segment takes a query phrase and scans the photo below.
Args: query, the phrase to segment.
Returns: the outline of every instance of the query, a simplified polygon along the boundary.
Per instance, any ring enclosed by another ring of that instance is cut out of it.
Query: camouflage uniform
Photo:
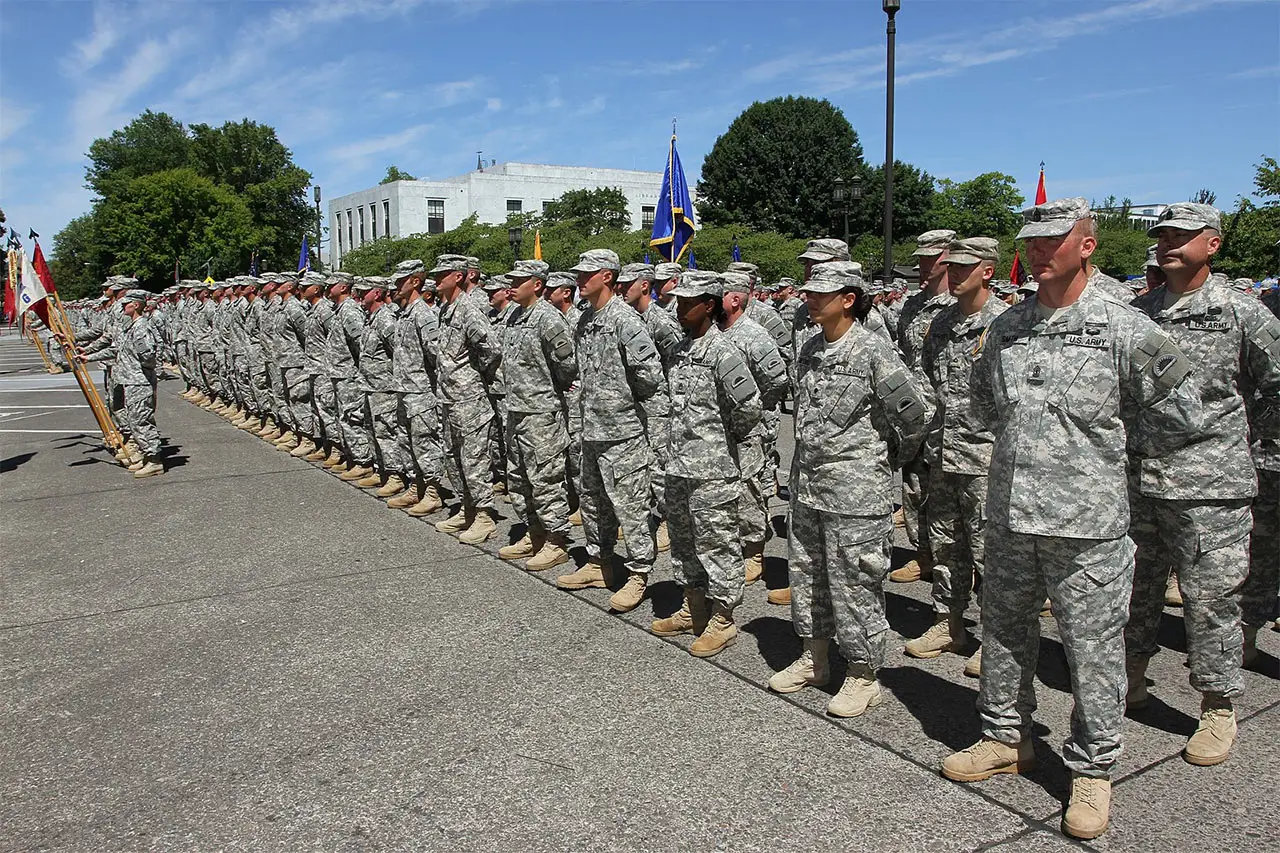
[[[966,316],[957,303],[946,307],[935,317],[926,336],[921,357],[922,370],[930,382],[936,404],[926,451],[930,460],[929,537],[934,559],[932,591],[935,611],[940,615],[967,609],[975,580],[983,573],[987,483],[993,439],[989,427],[974,417],[970,396],[970,382],[980,338],[994,320],[1008,309],[1004,303],[990,294],[978,313]]]
[[[1196,366],[1191,378],[1203,404],[1204,428],[1192,443],[1160,458],[1135,460],[1129,479],[1133,518],[1130,534],[1138,548],[1130,617],[1125,636],[1129,656],[1149,657],[1158,651],[1157,634],[1168,572],[1176,571],[1183,599],[1192,686],[1199,691],[1234,698],[1242,695],[1244,687],[1240,671],[1242,643],[1240,595],[1249,567],[1250,505],[1259,488],[1250,453],[1250,424],[1246,406],[1252,392],[1258,393],[1255,412],[1272,412],[1253,425],[1260,436],[1280,436],[1280,322],[1255,300],[1233,290],[1223,277],[1214,275],[1187,297],[1166,308],[1167,288],[1163,286],[1133,300],[1132,306],[1153,319]]]
[[[354,466],[368,466],[374,460],[372,437],[365,421],[364,394],[358,383],[358,364],[366,312],[355,297],[348,296],[336,308],[326,343],[326,367],[333,384],[346,458]]]
[[[501,369],[498,370],[492,381],[487,384],[487,392],[495,413],[494,419],[491,423],[490,434],[488,442],[491,474],[498,482],[504,480],[508,456],[506,441],[506,427],[507,415],[506,388]],[[501,352],[503,337],[507,326],[517,307],[516,303],[509,300],[500,310],[487,306],[487,315],[493,328],[496,348]]]
[[[744,570],[738,533],[741,488],[738,449],[744,441],[758,447],[761,404],[759,390],[738,350],[714,324],[697,340],[686,336],[675,353],[668,373],[672,408],[667,439],[668,468],[666,472],[672,567],[676,580],[682,587],[702,590],[710,598],[731,609],[741,603],[744,584]]]
[[[120,388],[123,401],[121,426],[126,427],[131,439],[145,458],[154,460],[160,455],[161,443],[155,419],[157,333],[149,317],[143,314],[132,319],[124,314],[121,306],[121,320],[112,334],[109,342],[86,357],[85,361],[98,361],[113,360],[112,381]]]
[[[564,396],[564,407],[568,445],[566,465],[566,478],[575,498],[581,494],[581,439],[582,429],[581,384],[580,379],[574,382]],[[563,316],[572,336],[577,339],[579,322],[582,315],[580,310],[575,306],[569,306]]]
[[[399,390],[398,418],[401,432],[407,442],[410,460],[417,478],[425,485],[437,485],[443,480],[444,464],[436,380],[440,331],[439,318],[434,306],[419,298],[411,302],[399,313],[395,335],[394,366],[395,387]]]
[[[1128,538],[1129,510],[1125,482],[1126,442],[1153,456],[1184,444],[1200,425],[1200,406],[1188,377],[1191,365],[1170,339],[1146,317],[1088,285],[1076,302],[1045,320],[1034,296],[998,316],[983,337],[972,380],[973,410],[995,435],[987,498],[986,576],[983,593],[984,650],[979,704],[984,736],[1013,745],[1029,735],[1035,701],[1033,682],[1039,653],[1039,610],[1049,594],[1071,673],[1075,709],[1063,759],[1069,769],[1087,776],[1108,776],[1123,748],[1121,727],[1126,689],[1123,634],[1133,577],[1133,544]]]
[[[381,303],[371,314],[361,336],[359,364],[360,386],[367,396],[367,421],[370,425],[380,464],[383,476],[398,475],[406,479],[410,470],[407,445],[404,434],[398,427],[397,411],[399,402],[394,374],[394,342],[397,326],[398,307],[393,303]]]
[[[332,300],[322,296],[312,305],[307,317],[304,332],[304,350],[307,370],[311,378],[313,415],[317,441],[322,439],[329,445],[337,446],[341,444],[341,430],[333,382],[327,370],[326,347],[336,309]]]
[[[640,316],[658,351],[664,374],[669,370],[676,351],[683,343],[685,335],[674,315],[651,301],[648,307]],[[655,513],[660,518],[666,518],[665,477],[667,454],[666,440],[667,426],[665,422],[645,423],[645,432],[649,439],[654,458],[651,480],[651,489]]]
[[[1280,591],[1280,439],[1254,436],[1252,455],[1258,478],[1258,493],[1253,505],[1254,525],[1251,538],[1251,557],[1249,574],[1242,591],[1242,620],[1245,625],[1256,628],[1277,617],[1277,596]],[[1280,288],[1274,288],[1260,298],[1260,302],[1280,319]],[[1262,418],[1255,412],[1251,412],[1251,422]],[[1258,404],[1257,397],[1250,404],[1252,409]]]
[[[493,499],[489,471],[489,448],[490,426],[495,414],[486,392],[486,377],[492,379],[498,369],[501,352],[481,302],[470,294],[459,292],[452,301],[441,308],[438,375],[443,447],[446,468],[466,511],[492,509]]]
[[[1130,303],[1134,297],[1132,289],[1126,284],[1104,273],[1095,266],[1091,271],[1088,283],[1107,293],[1122,303]]]
[[[292,294],[284,303],[280,313],[279,336],[279,357],[289,418],[289,427],[301,438],[313,438],[316,434],[315,419],[312,402],[312,384],[305,351],[306,329],[309,311],[309,304]]]

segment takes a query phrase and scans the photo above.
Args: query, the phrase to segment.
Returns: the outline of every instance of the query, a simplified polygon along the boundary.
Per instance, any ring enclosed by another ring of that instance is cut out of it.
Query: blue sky
[[[272,125],[329,198],[375,184],[391,162],[421,177],[445,177],[473,169],[479,148],[486,159],[661,170],[672,117],[678,117],[681,155],[692,181],[716,138],[750,102],[790,94],[826,97],[842,109],[860,135],[868,161],[883,161],[885,16],[876,0],[741,2],[432,2],[428,0],[318,0],[314,2],[53,2],[9,0],[0,5],[0,206],[23,232],[32,227],[48,237],[90,205],[83,178],[87,146],[147,108],[167,111],[187,123],[250,119]],[[896,155],[936,176],[962,180],[993,169],[1013,174],[1028,197],[1044,159],[1050,196],[1129,196],[1137,202],[1174,201],[1209,186],[1225,208],[1250,189],[1254,162],[1280,148],[1280,8],[1275,0],[904,0],[898,19]]]

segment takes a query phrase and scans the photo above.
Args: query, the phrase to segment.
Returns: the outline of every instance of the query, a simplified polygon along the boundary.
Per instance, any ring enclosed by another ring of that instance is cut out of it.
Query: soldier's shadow
[[[16,469],[32,459],[37,453],[33,452],[22,453],[13,455],[0,460],[0,473],[5,473]]]

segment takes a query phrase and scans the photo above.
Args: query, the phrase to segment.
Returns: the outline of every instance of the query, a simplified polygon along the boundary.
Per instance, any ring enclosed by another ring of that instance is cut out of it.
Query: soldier
[[[126,325],[121,299],[124,293],[136,286],[138,280],[123,276],[113,276],[104,287],[108,302],[103,318],[96,335],[90,333],[81,344],[83,352],[88,355],[98,352],[117,352],[116,341]],[[103,362],[104,387],[109,414],[121,430],[125,443],[116,455],[117,459],[127,465],[126,459],[135,458],[139,451],[129,431],[128,414],[124,409],[124,387],[114,379],[114,355],[109,355],[96,359]]]
[[[920,359],[925,334],[931,322],[942,309],[955,302],[947,287],[947,266],[944,262],[949,244],[957,235],[951,229],[939,229],[926,232],[918,237],[918,248],[913,253],[919,265],[920,289],[906,298],[898,322],[898,346],[904,362],[924,390],[930,418],[932,414],[932,390],[921,368]],[[929,545],[926,509],[929,481],[928,460],[922,455],[904,465],[902,472],[902,521],[910,544],[917,556],[890,574],[890,580],[899,584],[921,580],[930,581],[933,558]]]
[[[777,411],[789,388],[787,366],[772,335],[748,316],[747,305],[752,284],[749,275],[737,272],[726,272],[719,277],[722,294],[718,316],[723,338],[734,346],[747,366],[758,389],[763,412]],[[740,494],[738,512],[746,584],[753,584],[762,577],[764,548],[771,532],[768,513],[768,496],[774,492],[776,484],[766,465],[768,435],[766,421],[763,414],[761,421],[748,435],[737,440]]]
[[[1158,651],[1157,635],[1167,571],[1176,570],[1183,600],[1191,686],[1202,694],[1200,723],[1182,753],[1187,762],[1205,767],[1226,761],[1237,730],[1233,702],[1243,694],[1242,655],[1257,657],[1256,638],[1261,619],[1241,630],[1240,594],[1249,569],[1250,506],[1259,489],[1250,453],[1250,435],[1280,439],[1280,322],[1255,300],[1232,289],[1221,275],[1211,275],[1210,262],[1221,246],[1220,213],[1210,205],[1177,202],[1167,207],[1147,234],[1158,239],[1157,254],[1166,284],[1135,300],[1132,306],[1153,319],[1195,366],[1190,382],[1198,391],[1204,409],[1204,428],[1193,442],[1159,458],[1133,459],[1130,468],[1131,536],[1138,550],[1126,636],[1129,709],[1147,704],[1146,670],[1150,657]]]
[[[619,273],[615,290],[640,316],[658,351],[665,376],[675,352],[683,343],[684,333],[674,314],[658,305],[652,299],[655,271],[653,265],[637,263],[624,266]],[[645,432],[650,438],[654,461],[651,485],[653,505],[657,523],[655,538],[657,552],[665,552],[670,548],[669,531],[666,520],[664,475],[667,449],[666,442],[667,426],[665,422],[645,424]]]
[[[378,497],[387,498],[400,494],[405,488],[409,464],[408,449],[398,425],[397,412],[399,402],[394,374],[394,352],[398,310],[389,293],[391,283],[386,277],[368,277],[370,289],[363,300],[369,319],[361,336],[359,364],[360,387],[365,391],[365,418],[374,439],[376,471],[354,482],[363,489],[378,487],[375,493]]]
[[[500,369],[491,382],[487,382],[487,392],[495,413],[491,426],[489,440],[490,469],[494,493],[500,495],[507,493],[506,470],[508,456],[505,442],[506,428],[506,389],[502,371]],[[517,306],[511,299],[509,287],[510,283],[505,275],[495,275],[481,285],[488,301],[487,315],[493,328],[496,346],[501,350],[504,331]]]
[[[274,408],[272,400],[271,377],[272,369],[268,363],[271,356],[267,329],[274,319],[269,310],[272,296],[279,283],[273,273],[265,273],[245,319],[245,325],[249,343],[249,363],[254,396],[256,403],[255,418],[244,428],[253,434],[265,438],[277,430],[273,414]]]
[[[787,325],[788,329],[793,329],[796,310],[804,303],[796,294],[796,282],[788,277],[782,277],[775,283],[772,295],[776,310]]]
[[[672,544],[671,554],[675,579],[684,588],[684,605],[673,616],[652,621],[650,630],[659,637],[690,633],[697,635],[689,650],[696,657],[712,657],[734,642],[738,632],[732,613],[743,597],[744,575],[738,533],[738,508],[742,488],[738,448],[754,434],[758,447],[761,404],[759,392],[740,353],[717,326],[723,289],[714,272],[688,271],[673,292],[678,301],[677,316],[686,333],[670,367],[671,409],[667,476]],[[735,284],[749,287],[747,276],[738,275]]]
[[[674,316],[677,306],[677,300],[671,294],[672,290],[678,285],[682,269],[679,263],[673,262],[664,262],[656,265],[653,287],[656,293],[659,307],[665,309]]]
[[[1259,627],[1277,615],[1277,594],[1280,589],[1280,440],[1258,436],[1251,447],[1259,482],[1258,494],[1253,505],[1254,525],[1251,540],[1252,544],[1250,572],[1242,596],[1242,615],[1245,626]],[[1269,288],[1260,298],[1260,302],[1280,319],[1280,286]],[[1280,631],[1280,619],[1272,624],[1274,630]]]
[[[830,676],[828,654],[830,638],[837,636],[849,670],[840,691],[828,702],[827,713],[852,718],[883,702],[876,672],[883,665],[888,625],[885,613],[883,583],[889,569],[892,550],[892,470],[900,458],[913,458],[926,431],[925,408],[920,392],[889,342],[868,330],[860,321],[873,307],[863,279],[835,262],[815,266],[800,291],[806,294],[808,311],[822,332],[806,341],[797,359],[796,440],[790,479],[789,571],[792,591],[792,621],[805,646],[801,658],[770,678],[769,687],[783,694],[826,684]]]
[[[581,491],[581,436],[582,416],[580,400],[580,381],[576,379],[563,397],[568,444],[566,464],[566,477],[569,494],[569,504],[574,508],[569,517],[570,525],[582,526],[582,517],[578,502]],[[561,313],[572,336],[576,337],[581,311],[575,306],[576,276],[572,273],[559,271],[550,273],[545,290],[545,299],[554,308]]]
[[[287,282],[276,291],[283,294],[277,325],[278,351],[284,397],[289,429],[276,443],[277,448],[292,454],[300,448],[304,451],[300,455],[304,456],[317,449],[314,442],[315,424],[312,403],[312,385],[305,354],[306,323],[311,302],[298,296],[323,285],[324,277],[308,270],[299,282]]]
[[[462,289],[477,270],[466,256],[447,254],[439,256],[429,275],[434,278],[442,307],[438,374],[443,448],[446,467],[461,502],[452,516],[436,524],[438,530],[459,536],[460,541],[476,545],[488,539],[497,528],[492,516],[494,499],[489,474],[489,433],[495,413],[485,390],[498,371],[501,353],[484,309],[487,304]]]
[[[366,315],[362,302],[370,289],[365,279],[356,278],[349,284],[344,282],[334,285],[331,292],[336,308],[326,345],[326,367],[333,384],[343,441],[344,461],[329,468],[344,481],[357,481],[371,475],[374,455],[373,439],[365,420],[364,393],[359,384],[359,359]]]
[[[340,414],[333,379],[329,370],[328,343],[337,309],[337,298],[343,292],[348,292],[355,278],[345,272],[332,272],[325,279],[325,295],[317,299],[308,318],[306,351],[313,377],[313,398],[317,421],[321,426],[324,443],[315,453],[308,456],[309,461],[319,462],[323,468],[331,471],[336,467],[345,470],[346,463],[342,448],[344,447]]]
[[[596,249],[583,253],[572,271],[578,276],[578,286],[589,305],[578,324],[576,344],[581,386],[582,436],[582,475],[581,506],[589,561],[581,569],[556,579],[562,589],[606,587],[612,579],[612,554],[620,528],[627,554],[628,580],[610,599],[610,606],[617,612],[629,612],[642,602],[655,558],[655,541],[650,522],[651,441],[644,432],[644,423],[655,423],[669,415],[669,398],[658,352],[640,317],[612,292],[621,267],[616,253],[606,249]]]
[[[922,369],[933,388],[935,409],[926,446],[931,477],[928,521],[935,560],[932,593],[936,623],[920,637],[907,643],[904,651],[914,658],[933,658],[944,652],[967,654],[969,643],[963,618],[976,580],[983,572],[987,482],[993,439],[989,426],[974,419],[970,396],[970,380],[980,338],[992,322],[1009,307],[992,296],[989,285],[998,257],[998,240],[980,237],[951,241],[945,260],[949,289],[956,302],[942,309],[929,326],[921,356]],[[965,663],[965,674],[976,678],[980,673],[980,649]]]
[[[505,444],[508,455],[507,483],[513,508],[527,529],[520,540],[499,550],[499,557],[510,560],[526,560],[525,569],[539,572],[568,561],[569,514],[565,464],[569,438],[563,416],[564,394],[569,390],[578,372],[572,336],[563,315],[541,297],[550,273],[547,263],[535,260],[517,261],[514,269],[507,274],[514,311],[502,336],[503,350],[501,369],[508,394]]]
[[[1048,591],[1070,669],[1075,707],[1062,758],[1074,777],[1062,829],[1076,838],[1094,838],[1106,831],[1109,819],[1110,775],[1121,752],[1125,679],[1123,634],[1133,576],[1133,545],[1127,536],[1129,511],[1125,480],[1126,444],[1152,457],[1185,444],[1199,427],[1200,410],[1186,357],[1151,320],[1088,284],[1089,259],[1097,245],[1093,216],[1085,199],[1055,200],[1028,210],[1018,238],[1025,240],[1027,262],[1040,284],[1038,293],[995,319],[982,339],[971,390],[974,414],[992,428],[995,441],[988,478],[986,565],[983,593],[983,652],[979,704],[983,739],[943,760],[942,773],[955,781],[979,781],[1000,773],[1019,773],[1035,765],[1030,732],[1035,704],[1033,683],[1039,652],[1038,613]]]

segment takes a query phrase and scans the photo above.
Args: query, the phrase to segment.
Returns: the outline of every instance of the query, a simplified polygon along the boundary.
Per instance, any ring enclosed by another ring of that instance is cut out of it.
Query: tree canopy
[[[402,180],[409,181],[414,181],[418,179],[414,176],[401,170],[396,165],[389,165],[385,175],[379,184],[386,184]]]
[[[627,199],[623,191],[615,187],[602,187],[594,189],[571,190],[549,204],[543,212],[542,221],[548,224],[569,223],[586,235],[595,235],[607,230],[628,230],[631,225]]]

